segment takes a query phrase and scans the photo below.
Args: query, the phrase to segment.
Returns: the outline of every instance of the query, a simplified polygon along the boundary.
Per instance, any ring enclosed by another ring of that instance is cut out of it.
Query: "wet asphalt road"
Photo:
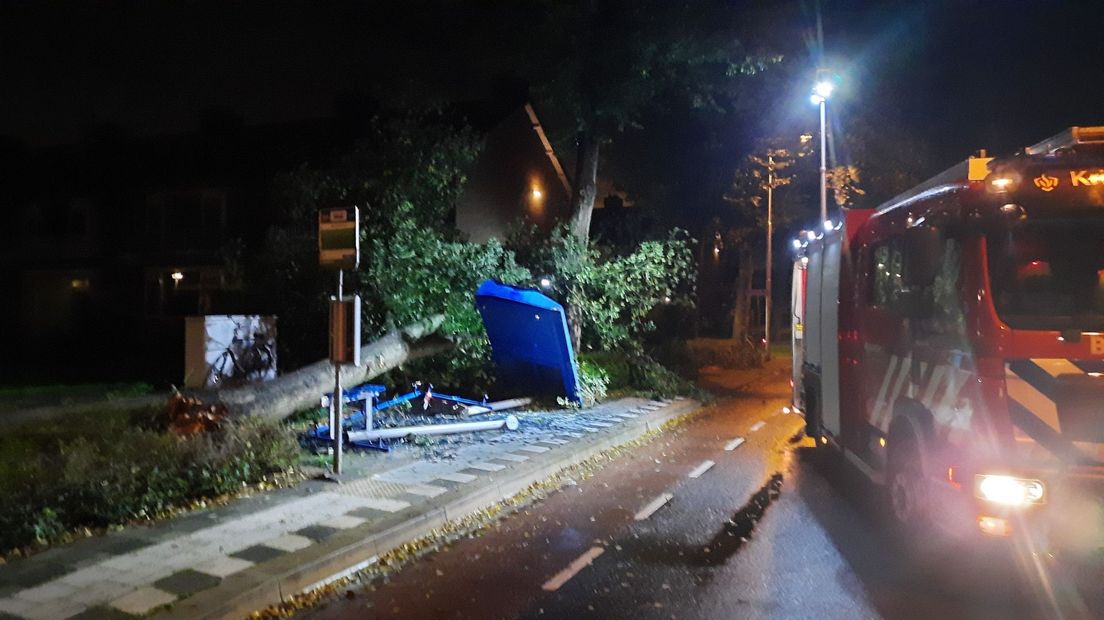
[[[991,584],[981,596],[948,591],[941,581],[903,558],[879,520],[875,494],[850,470],[815,459],[809,441],[795,441],[803,420],[780,412],[788,400],[788,360],[780,360],[751,382],[746,373],[705,377],[706,385],[721,395],[715,406],[682,427],[615,459],[587,479],[573,481],[551,496],[503,519],[477,536],[458,540],[387,577],[348,587],[351,593],[307,614],[314,619],[385,618],[952,618],[1059,617],[1037,594],[1007,583]],[[1076,608],[1060,611],[1066,618],[1079,616]],[[726,451],[741,436],[744,443]]]

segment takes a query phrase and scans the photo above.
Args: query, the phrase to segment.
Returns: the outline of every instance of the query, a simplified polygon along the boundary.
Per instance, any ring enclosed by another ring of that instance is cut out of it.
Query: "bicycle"
[[[243,349],[244,339],[235,334],[231,342],[208,368],[205,386],[216,388],[237,386],[263,379],[275,368],[275,355],[268,341],[267,335],[262,333],[254,333],[251,343]],[[240,355],[234,353],[235,348],[240,350]]]

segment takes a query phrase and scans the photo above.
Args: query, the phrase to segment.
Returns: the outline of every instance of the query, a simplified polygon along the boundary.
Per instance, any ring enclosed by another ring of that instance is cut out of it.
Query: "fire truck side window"
[[[904,287],[903,271],[904,267],[903,252],[898,241],[890,241],[874,248],[873,255],[873,274],[872,303],[877,306],[886,307],[891,307]]]
[[[943,245],[939,270],[932,284],[933,311],[928,328],[932,334],[956,338],[965,336],[965,320],[958,288],[958,281],[960,270],[960,245],[953,239],[945,239]]]

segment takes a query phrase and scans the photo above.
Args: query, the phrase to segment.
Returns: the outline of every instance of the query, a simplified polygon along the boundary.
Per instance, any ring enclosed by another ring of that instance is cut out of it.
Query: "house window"
[[[221,246],[225,238],[227,198],[224,191],[215,189],[198,189],[161,192],[148,196],[146,208],[146,226],[147,242],[159,248],[184,250],[205,249],[215,249]]]

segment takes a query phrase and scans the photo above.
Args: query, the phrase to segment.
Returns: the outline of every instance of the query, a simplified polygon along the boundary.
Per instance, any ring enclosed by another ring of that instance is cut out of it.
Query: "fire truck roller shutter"
[[[808,248],[807,253],[806,278],[803,350],[803,368],[800,374],[802,378],[802,393],[805,406],[807,433],[815,438],[820,436],[820,391],[821,343],[820,334],[821,296],[821,282],[823,259],[823,245],[814,242]]]
[[[792,357],[792,404],[800,411],[805,411],[806,407],[802,391],[804,359],[805,269],[806,258],[803,256],[794,262],[791,291],[791,335]]]
[[[820,340],[821,372],[820,414],[822,429],[838,437],[841,429],[840,414],[839,327],[839,299],[842,238],[842,234],[833,234],[825,237],[825,242],[820,301],[820,328],[818,332]]]

